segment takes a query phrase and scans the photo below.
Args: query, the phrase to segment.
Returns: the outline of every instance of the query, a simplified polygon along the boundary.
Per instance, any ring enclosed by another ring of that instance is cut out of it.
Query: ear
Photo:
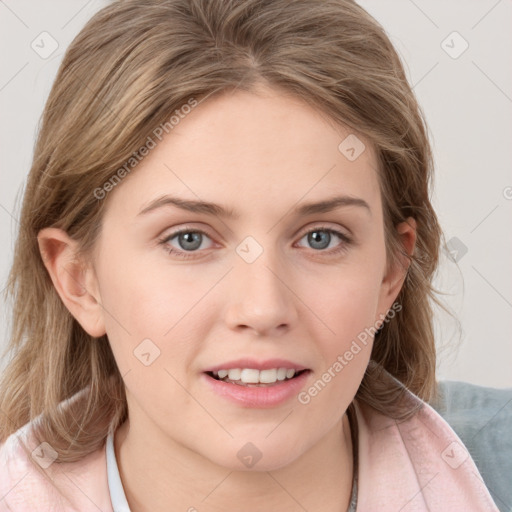
[[[400,238],[401,245],[406,254],[399,252],[394,265],[390,265],[382,281],[378,307],[379,321],[385,317],[399,293],[402,287],[406,277],[410,262],[407,256],[412,256],[415,248],[417,223],[414,218],[408,217],[405,221],[399,224],[395,228]]]
[[[65,306],[88,334],[94,337],[100,337],[106,333],[103,318],[103,314],[100,299],[97,280],[93,268],[77,257],[78,243],[74,240],[63,230],[56,228],[45,228],[40,230],[37,237],[41,256],[55,288]]]

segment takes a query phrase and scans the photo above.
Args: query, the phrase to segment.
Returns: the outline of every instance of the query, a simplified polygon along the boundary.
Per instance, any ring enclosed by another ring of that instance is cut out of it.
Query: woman
[[[435,396],[435,351],[432,327],[432,276],[437,266],[441,231],[429,199],[432,159],[425,123],[398,57],[383,29],[357,3],[339,0],[149,0],[116,2],[97,13],[68,48],[47,103],[25,195],[9,290],[14,302],[12,357],[1,384],[0,510],[233,510],[431,510],[497,510],[461,440],[428,404]]]

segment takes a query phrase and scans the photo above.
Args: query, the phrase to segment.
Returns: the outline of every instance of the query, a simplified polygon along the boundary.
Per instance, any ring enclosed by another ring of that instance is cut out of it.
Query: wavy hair
[[[361,6],[350,0],[118,0],[97,12],[68,47],[45,106],[21,209],[20,224],[5,299],[12,304],[12,332],[5,356],[10,358],[0,384],[0,442],[37,416],[37,438],[46,440],[58,453],[58,462],[76,461],[102,446],[107,436],[126,420],[128,414],[124,385],[106,335],[96,339],[87,334],[62,303],[44,265],[37,243],[38,231],[49,226],[59,227],[80,243],[80,255],[89,255],[100,233],[102,216],[109,198],[100,202],[92,191],[103,186],[170,116],[193,98],[200,100],[232,89],[254,92],[261,83],[276,87],[314,106],[334,123],[349,127],[373,143],[378,159],[388,265],[405,253],[394,227],[411,215],[417,223],[417,239],[404,284],[397,299],[402,309],[376,333],[369,366],[355,397],[389,416],[402,419],[411,413],[399,405],[400,387],[384,385],[379,372],[386,370],[401,384],[427,402],[434,398],[436,357],[433,328],[433,302],[439,303],[431,281],[437,267],[442,233],[430,201],[433,161],[427,126],[400,59],[383,28]],[[90,390],[65,411],[59,404],[85,388]]]

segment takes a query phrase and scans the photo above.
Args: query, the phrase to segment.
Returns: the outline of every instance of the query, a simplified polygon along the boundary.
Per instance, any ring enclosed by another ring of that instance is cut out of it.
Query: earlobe
[[[56,290],[65,306],[89,335],[99,337],[105,334],[105,330],[102,311],[93,270],[77,257],[78,243],[74,240],[63,230],[56,228],[44,228],[38,234],[39,249],[45,266]]]

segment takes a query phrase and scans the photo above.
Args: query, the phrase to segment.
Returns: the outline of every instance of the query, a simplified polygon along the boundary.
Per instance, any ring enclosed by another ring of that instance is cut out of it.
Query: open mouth
[[[280,368],[278,369],[261,371],[249,369],[239,369],[215,371],[209,371],[205,372],[210,378],[229,384],[248,387],[269,387],[278,385],[297,378],[301,375],[312,370],[306,369],[298,371]]]

